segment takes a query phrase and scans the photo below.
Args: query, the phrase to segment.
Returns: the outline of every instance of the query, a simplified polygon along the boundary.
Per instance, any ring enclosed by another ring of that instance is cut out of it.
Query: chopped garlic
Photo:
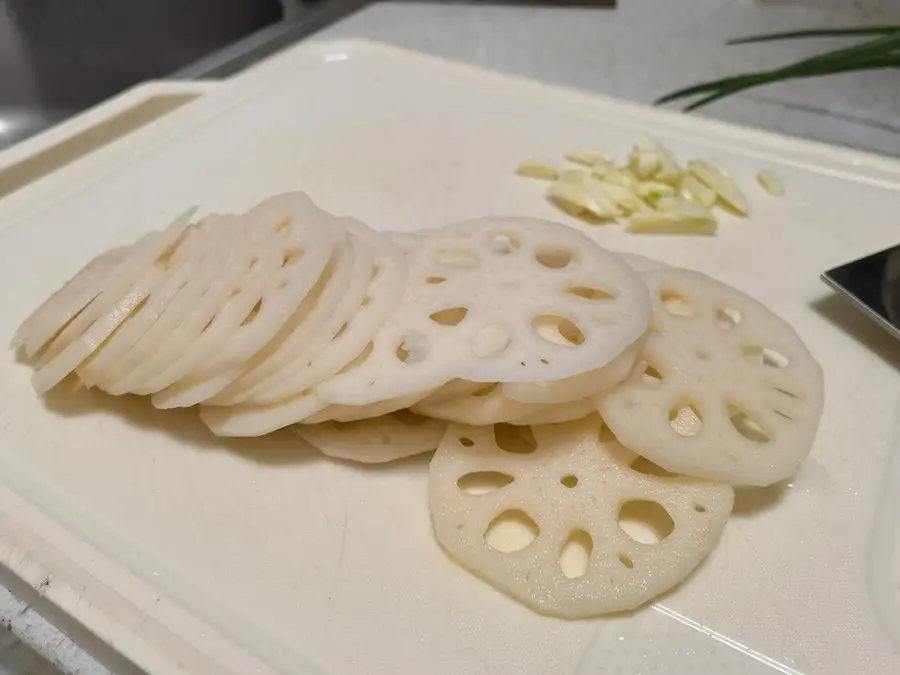
[[[655,181],[641,182],[636,186],[635,191],[640,198],[646,200],[655,201],[664,197],[669,197],[675,194],[674,188],[670,184]]]
[[[638,179],[647,180],[654,178],[661,167],[661,161],[657,153],[648,151],[634,150],[629,156],[628,167]]]
[[[783,183],[772,171],[764,170],[757,173],[757,180],[762,187],[770,194],[774,196],[783,196],[785,191]]]
[[[615,206],[603,198],[598,201],[596,195],[592,194],[583,186],[573,181],[562,180],[555,183],[548,188],[546,195],[549,200],[571,215],[582,217],[586,215],[594,219],[603,220],[611,220],[622,214]]]
[[[613,166],[593,165],[593,173],[595,177],[603,182],[621,186],[625,188],[633,188],[638,182],[634,175],[630,171],[618,169]]]
[[[750,209],[748,200],[734,181],[719,167],[712,163],[693,159],[688,166],[689,172],[708,187],[714,191],[720,200],[735,211],[744,216],[749,215]]]
[[[687,216],[681,216],[669,213],[653,212],[636,214],[632,216],[625,230],[637,234],[683,234],[712,235],[716,233],[717,223],[714,219],[699,219]]]
[[[517,168],[517,174],[526,177],[547,180],[556,180],[559,176],[559,172],[556,166],[550,162],[534,161],[527,161],[519,164]]]
[[[690,173],[685,173],[681,180],[681,194],[684,198],[695,202],[707,208],[711,208],[715,203],[717,196],[715,192]]]
[[[596,164],[612,164],[614,160],[610,155],[600,150],[586,148],[588,149],[581,149],[565,154],[565,159],[573,163],[579,164],[591,167]]]
[[[635,151],[643,153],[647,153],[655,156],[658,163],[658,167],[654,173],[653,177],[655,181],[673,184],[677,183],[683,171],[671,153],[659,143],[650,139],[639,139],[635,145]]]

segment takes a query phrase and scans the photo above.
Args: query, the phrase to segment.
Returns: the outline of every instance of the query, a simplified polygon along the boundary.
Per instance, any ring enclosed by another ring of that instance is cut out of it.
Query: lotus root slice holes
[[[471,250],[458,246],[448,245],[439,249],[434,253],[433,260],[438,264],[447,267],[459,269],[473,269],[481,266],[481,261],[477,254]]]
[[[524,426],[516,426],[502,423],[493,425],[494,441],[498,448],[505,452],[513,454],[531,454],[537,449],[538,445],[537,441],[530,427]]]
[[[484,534],[484,541],[487,546],[501,553],[512,553],[522,550],[536,540],[541,532],[537,523],[526,513],[519,509],[512,509],[500,513],[491,520]]]
[[[647,363],[644,363],[639,366],[642,370],[638,371],[641,373],[640,377],[642,383],[651,387],[660,387],[664,378],[657,368],[652,365]]]
[[[790,361],[787,356],[773,349],[757,345],[751,345],[742,347],[742,355],[745,360],[750,363],[769,367],[777,369],[784,369],[789,365]]]
[[[430,345],[429,339],[426,335],[414,331],[403,336],[400,340],[395,351],[395,355],[398,361],[410,365],[421,362],[426,359],[429,353]]]
[[[659,294],[661,304],[664,310],[669,314],[676,317],[685,318],[690,318],[694,317],[696,313],[694,307],[688,298],[682,293],[676,290],[663,288]]]
[[[336,373],[339,375],[349,372],[358,367],[368,360],[374,349],[374,342],[369,342],[360,354],[359,354]]]
[[[624,503],[620,508],[618,516],[619,528],[631,539],[642,544],[658,544],[670,536],[675,528],[675,524],[671,516],[662,505],[654,501],[642,500],[632,500]]]
[[[537,248],[535,252],[535,260],[541,265],[547,268],[559,270],[574,267],[579,263],[579,257],[577,252],[566,248],[546,245],[542,245]]]
[[[581,285],[570,285],[565,288],[566,293],[577,298],[593,302],[607,301],[616,299],[617,293],[596,287]]]
[[[497,324],[492,324],[481,329],[472,337],[472,352],[479,358],[489,358],[498,356],[507,350],[512,341],[512,337],[510,333],[504,326]]]
[[[730,330],[737,326],[742,321],[743,317],[741,313],[733,307],[725,306],[717,309],[716,314],[716,325],[723,330]]]
[[[593,539],[589,533],[581,529],[575,529],[570,532],[560,552],[559,563],[562,572],[569,579],[576,579],[582,577],[587,572],[594,547]]]
[[[241,326],[246,326],[252,323],[256,319],[260,312],[262,308],[263,302],[261,298],[251,309],[247,315],[242,322]]]
[[[769,443],[772,439],[771,434],[767,432],[757,420],[734,404],[727,404],[728,418],[735,429],[741,436],[750,441],[761,444]]]
[[[629,468],[635,472],[650,476],[670,478],[678,475],[664,469],[646,458],[638,456],[631,464]]]
[[[669,409],[669,422],[674,432],[679,435],[685,437],[691,437],[699,433],[703,423],[702,415],[694,403],[687,401],[683,401],[677,403]]]
[[[508,255],[516,252],[521,249],[521,241],[514,234],[508,233],[496,233],[489,236],[488,240],[489,248],[494,254],[501,255]]]
[[[497,471],[478,471],[463,475],[457,481],[457,485],[461,491],[471,495],[481,495],[488,494],[508,485],[514,481],[514,477],[505,473]]]
[[[584,343],[586,338],[580,327],[571,318],[551,315],[538,315],[532,321],[532,327],[536,335],[550,343],[570,347],[580,346]]]
[[[434,312],[429,315],[430,320],[438,325],[451,327],[459,325],[466,317],[469,310],[465,307],[451,307]]]

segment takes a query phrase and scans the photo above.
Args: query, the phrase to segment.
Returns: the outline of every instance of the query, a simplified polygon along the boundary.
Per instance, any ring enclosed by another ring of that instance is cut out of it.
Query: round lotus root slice
[[[241,216],[249,246],[258,254],[260,264],[251,266],[237,290],[198,341],[193,344],[168,375],[176,378],[152,396],[153,405],[159,408],[190,407],[216,394],[242,374],[246,363],[275,336],[294,313],[321,277],[335,250],[345,239],[345,231],[333,227],[333,217],[314,206],[306,195],[298,192],[286,194],[268,199]],[[278,261],[271,272],[265,262],[273,254]]]
[[[626,382],[597,399],[600,414],[622,443],[668,471],[739,485],[766,486],[792,476],[811,449],[823,407],[823,371],[792,327],[752,297],[697,272],[673,268],[644,275],[654,299],[653,328],[645,341],[638,367]]]
[[[624,252],[618,252],[618,255],[635,271],[641,274],[648,272],[669,268],[669,265],[660,261],[642,255]]]
[[[129,246],[112,249],[94,259],[71,280],[44,302],[20,325],[11,341],[12,348],[23,344],[27,357],[34,358],[45,346],[47,350],[40,361],[45,364],[83,334],[112,305],[121,301],[131,287],[158,260],[167,256],[183,237],[188,229],[196,208],[190,208],[178,217],[163,231],[151,232]]]
[[[332,403],[358,405],[438,387],[454,378],[487,383],[559,380],[605,366],[645,332],[650,318],[650,305],[645,284],[621,259],[570,227],[537,219],[521,218],[490,218],[454,224],[429,233],[409,256],[410,274],[408,287],[397,311],[373,339],[371,353],[353,369],[319,387],[320,396]]]
[[[241,404],[232,406],[223,406],[201,405],[199,415],[204,424],[216,435],[222,437],[257,437],[273,432],[304,420],[324,409],[328,406],[312,392],[305,392],[294,397],[275,403],[264,405]]]
[[[532,383],[503,383],[502,394],[510,399],[525,403],[562,404],[580,401],[616,386],[630,375],[636,363],[642,340],[638,340],[603,367],[562,380]]]
[[[404,410],[378,417],[345,423],[329,422],[313,425],[296,425],[291,428],[298,436],[327,456],[340,459],[369,464],[389,462],[436,450],[447,428],[448,423],[419,416]]]
[[[305,363],[325,347],[335,333],[359,310],[374,269],[374,260],[366,242],[354,234],[354,230],[366,228],[363,224],[342,219],[333,221],[335,229],[348,229],[347,242],[337,248],[334,258],[324,272],[318,283],[274,339],[245,366],[244,373],[230,385],[206,402],[216,405],[230,405],[247,402],[263,402],[253,400],[256,393],[265,392],[270,383],[278,380],[296,362]]]
[[[596,413],[596,406],[592,399],[587,399],[565,403],[552,404],[526,416],[509,420],[509,424],[527,426],[564,423],[580,420]]]
[[[130,251],[129,245],[111,249],[95,257],[50,297],[20,325],[10,342],[10,347],[14,349],[22,346],[27,357],[32,358],[73,318],[102,292],[103,282],[109,275],[128,255]]]
[[[300,422],[304,424],[317,424],[323,422],[332,422],[347,423],[367,419],[385,416],[392,413],[404,411],[417,403],[427,396],[427,392],[408,396],[395,398],[364,406],[350,406],[330,405]]]
[[[473,425],[483,425],[506,422],[540,412],[547,408],[547,404],[539,404],[523,403],[504,397],[501,392],[501,385],[494,383],[481,386],[473,392],[447,400],[431,402],[426,399],[412,407],[413,412],[433,418]]]
[[[576,620],[635,608],[682,582],[714,548],[733,508],[733,490],[729,486],[679,477],[651,476],[631,468],[638,458],[611,437],[601,438],[601,423],[596,416],[576,423],[519,428],[518,438],[502,432],[504,428],[451,425],[430,464],[428,490],[433,523],[438,541],[453,559],[472,573],[541,614]]]
[[[238,241],[239,235],[233,226],[237,218],[233,216],[206,217],[196,229],[200,234],[193,238],[190,254],[179,255],[180,259],[201,258],[199,266],[190,276],[189,280],[171,300],[156,319],[137,340],[124,356],[118,356],[103,367],[98,385],[112,395],[153,393],[154,389],[148,387],[153,379],[179,358],[211,322],[234,289],[234,279],[242,275],[251,262],[251,253]],[[97,379],[97,373],[87,375],[89,379]],[[215,228],[203,226],[207,224],[216,224]]]
[[[32,384],[37,394],[42,394],[58,384],[94,353],[137,308],[163,283],[166,276],[165,262],[156,262],[124,292],[121,299],[109,305],[83,329],[79,328],[79,335],[69,340],[65,329],[56,340],[67,339],[67,345],[53,356],[38,364],[32,375]],[[43,356],[48,356],[56,341],[53,342]],[[77,318],[68,327],[75,326]]]
[[[165,276],[160,286],[153,291],[142,305],[87,359],[75,370],[86,387],[97,386],[105,390],[114,386],[117,381],[129,371],[129,365],[145,361],[161,344],[159,340],[144,340],[150,331],[154,329],[173,304],[179,302],[181,294],[189,294],[187,287],[208,276],[212,270],[221,275],[223,268],[223,259],[230,239],[227,233],[228,223],[226,218],[219,216],[210,216],[189,231],[184,239],[170,257]],[[202,226],[210,221],[216,221],[220,227],[213,229]],[[135,349],[139,343],[143,343],[144,349]]]

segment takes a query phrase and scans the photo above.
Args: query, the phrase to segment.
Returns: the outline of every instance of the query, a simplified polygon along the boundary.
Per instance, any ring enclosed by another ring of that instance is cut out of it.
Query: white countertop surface
[[[873,21],[900,23],[900,0],[619,0],[620,7],[614,10],[512,6],[394,2],[375,4],[319,34],[316,39],[359,37],[373,39],[532,78],[647,103],[670,90],[707,79],[781,65],[838,43],[824,40],[725,48],[727,39],[767,31],[828,26],[851,26]],[[844,75],[774,86],[736,97],[698,113],[734,122],[900,156],[900,74],[896,70]],[[0,585],[0,622],[20,639],[66,673],[102,675],[110,672],[40,616],[40,608],[21,602]],[[50,666],[23,648],[0,639],[0,675],[55,672]]]

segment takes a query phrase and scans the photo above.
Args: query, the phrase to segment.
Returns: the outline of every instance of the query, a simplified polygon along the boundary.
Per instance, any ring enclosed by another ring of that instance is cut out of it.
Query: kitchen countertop
[[[847,0],[840,4],[854,11],[834,11],[834,0],[621,0],[617,10],[397,2],[375,4],[316,35],[315,39],[362,37],[398,45],[507,72],[646,103],[674,88],[710,78],[780,65],[839,43],[823,40],[725,48],[726,39],[761,32],[809,27],[857,25],[869,21],[900,21],[900,4],[876,0]],[[844,75],[774,86],[713,105],[701,113],[724,120],[900,156],[900,90],[896,70]],[[0,622],[21,640],[44,657],[46,662],[22,647],[0,639],[0,675],[55,673],[49,661],[67,674],[106,675],[109,655],[90,656],[41,617],[39,605],[21,601],[0,585]],[[119,673],[129,670],[120,663],[109,667]]]

